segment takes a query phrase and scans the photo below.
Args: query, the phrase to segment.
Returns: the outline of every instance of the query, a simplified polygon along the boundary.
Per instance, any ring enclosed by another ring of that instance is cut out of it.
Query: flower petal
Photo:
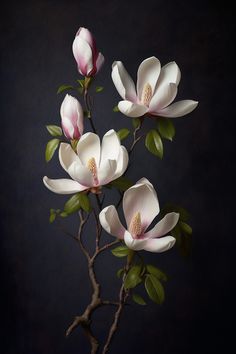
[[[83,135],[82,136],[79,141],[77,145],[77,152],[80,159],[82,163],[86,166],[87,166],[88,160],[92,158],[94,158],[96,162],[97,166],[99,166],[100,158],[100,140],[98,136],[94,133],[89,132]]]
[[[120,141],[118,137],[116,132],[112,129],[105,134],[102,140],[101,149],[101,160],[100,164],[102,164],[108,159],[117,160],[118,158],[119,153],[120,149]]]
[[[70,179],[51,179],[46,176],[44,176],[43,181],[46,187],[53,192],[59,194],[71,194],[79,192],[84,190],[88,188],[86,187],[81,185],[77,182]]]
[[[126,219],[127,227],[129,227],[132,219],[134,215],[139,211],[141,215],[142,231],[144,232],[158,214],[160,209],[159,210],[159,205],[156,193],[153,187],[146,183],[144,184],[137,184],[131,187],[124,193],[123,202],[123,206],[124,214]]]
[[[197,101],[189,100],[184,100],[173,103],[172,105],[171,105],[163,109],[158,111],[158,113],[152,113],[155,115],[165,117],[173,118],[180,117],[186,115],[191,112],[197,107],[198,103]]]
[[[103,65],[105,60],[103,55],[101,55],[103,54],[99,52],[96,62],[96,73],[98,73]]]
[[[124,236],[124,241],[126,245],[128,248],[136,251],[144,249],[144,248],[148,241],[147,240],[139,239],[133,239],[130,233],[126,230]]]
[[[148,110],[149,109],[145,106],[140,104],[136,104],[126,100],[122,101],[121,100],[118,104],[118,107],[121,112],[127,116],[134,118],[135,117],[140,117],[144,115]]]
[[[169,85],[164,85],[158,90],[157,90],[150,103],[149,108],[149,112],[157,112],[162,109],[169,105],[175,98],[177,94],[177,88],[176,84],[172,83],[167,84]]]
[[[112,66],[112,74],[111,74],[113,82],[118,92],[123,99],[126,99],[135,102],[137,101],[137,97],[134,83],[132,79],[126,70],[122,62],[120,61],[115,61]]]
[[[102,226],[107,232],[113,236],[123,239],[124,237],[125,229],[121,223],[116,209],[113,205],[110,205],[105,208],[100,212],[99,217],[100,222]]]
[[[123,175],[123,174],[127,168],[129,160],[129,156],[127,151],[125,147],[124,146],[120,146],[120,150],[117,161],[117,165],[115,173],[113,177],[113,179],[115,179]]]
[[[68,172],[68,168],[75,162],[79,165],[81,165],[81,162],[77,154],[75,153],[70,144],[65,143],[61,143],[60,145],[59,152],[59,160],[61,165],[66,172]]]
[[[78,69],[81,74],[87,76],[89,75],[90,71],[94,70],[93,69],[93,55],[92,50],[89,44],[84,40],[78,36],[74,38],[73,45],[72,47],[74,56],[78,65]]]
[[[160,62],[157,58],[153,56],[144,60],[140,65],[138,70],[137,77],[137,90],[139,99],[141,100],[142,93],[144,85],[148,83],[151,86],[152,90],[152,94],[154,94],[155,89],[158,78],[161,70],[161,66]]]
[[[170,236],[165,236],[165,237],[154,239],[150,239],[146,240],[146,243],[143,248],[144,250],[157,253],[163,252],[168,250],[174,246],[175,242],[176,241],[174,237]]]
[[[68,173],[72,178],[72,179],[83,185],[88,187],[86,188],[96,186],[96,184],[92,174],[90,170],[85,166],[81,164],[75,162],[73,163],[72,163],[68,169]]]
[[[78,36],[89,44],[92,49],[96,52],[96,46],[95,41],[91,33],[87,28],[81,27],[80,27],[76,35],[77,36]]]
[[[97,170],[97,175],[99,183],[99,185],[103,185],[107,184],[114,179],[115,179],[114,176],[117,166],[116,161],[114,160],[106,160]]]
[[[180,81],[181,75],[181,74],[180,70],[177,64],[173,61],[168,63],[164,66],[161,69],[160,75],[157,83],[156,90],[157,91],[163,86],[165,86],[169,84],[169,83],[173,83],[177,85],[177,87]]]
[[[166,213],[165,217],[156,224],[153,229],[152,229],[146,233],[145,233],[144,237],[147,238],[153,238],[160,237],[166,234],[173,229],[176,225],[179,219],[179,213],[172,212],[167,214]]]

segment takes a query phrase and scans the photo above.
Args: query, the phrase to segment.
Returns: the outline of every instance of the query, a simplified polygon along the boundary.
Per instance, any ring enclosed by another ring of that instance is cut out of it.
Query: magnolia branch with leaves
[[[138,289],[144,288],[148,299],[157,304],[162,304],[165,297],[163,283],[167,281],[167,275],[154,264],[146,264],[142,251],[158,253],[166,251],[173,247],[176,243],[182,255],[189,255],[192,230],[189,224],[189,214],[184,208],[169,203],[160,210],[157,194],[151,182],[145,176],[138,181],[132,181],[127,177],[132,158],[132,167],[135,168],[135,146],[143,140],[149,153],[163,159],[163,139],[173,141],[175,129],[171,118],[181,117],[193,111],[199,103],[191,100],[174,101],[180,80],[180,70],[175,62],[171,62],[162,67],[156,56],[145,59],[138,68],[136,87],[121,61],[113,62],[111,76],[114,84],[122,99],[113,109],[114,112],[121,112],[132,120],[132,128],[123,128],[118,131],[111,129],[100,139],[93,115],[93,95],[104,91],[103,87],[94,85],[96,76],[104,62],[104,56],[98,51],[94,38],[88,29],[81,27],[74,38],[72,48],[79,72],[84,78],[76,80],[76,85],[61,85],[58,89],[58,95],[68,91],[74,92],[73,96],[66,94],[60,109],[61,125],[46,125],[47,130],[53,138],[46,145],[45,158],[48,163],[57,151],[61,165],[70,178],[52,179],[45,176],[42,180],[48,189],[55,193],[72,195],[66,202],[63,209],[50,209],[49,222],[60,221],[77,213],[79,222],[78,232],[74,235],[61,227],[62,231],[77,243],[87,262],[87,270],[91,285],[92,293],[86,309],[82,309],[78,306],[78,312],[67,329],[66,336],[70,335],[76,328],[81,328],[88,339],[91,347],[90,354],[100,353],[105,354],[110,350],[113,337],[118,329],[121,315],[126,305],[133,303],[144,306],[148,301],[142,297]],[[123,267],[117,271],[116,275],[120,280],[120,289],[116,299],[102,299],[101,294],[101,287],[96,271],[96,259],[110,250],[114,257],[124,258]],[[116,309],[104,344],[93,334],[93,314],[99,307],[108,306]],[[95,221],[94,240],[94,249],[87,249],[84,242],[85,226],[93,217]],[[107,205],[105,196],[112,188],[118,190],[118,196],[113,205]],[[103,231],[114,237],[108,244],[102,242]],[[144,125],[146,120],[153,121],[153,128],[146,133]],[[152,229],[150,226],[160,211],[161,219]],[[85,118],[90,124],[92,132],[84,132]],[[122,225],[119,216],[122,205],[126,225]],[[129,137],[131,141],[129,146],[121,145]]]

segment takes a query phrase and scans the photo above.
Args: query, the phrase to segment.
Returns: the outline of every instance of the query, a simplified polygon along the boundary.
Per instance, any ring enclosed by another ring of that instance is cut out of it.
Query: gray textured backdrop
[[[177,133],[173,143],[165,142],[165,157],[161,162],[145,150],[141,143],[137,150],[137,164],[129,170],[134,181],[145,175],[154,183],[162,203],[172,200],[188,208],[191,212],[194,234],[192,258],[185,262],[174,249],[162,255],[146,254],[146,258],[163,268],[171,276],[166,288],[166,303],[162,306],[128,307],[122,318],[121,328],[113,343],[111,353],[161,354],[214,353],[220,348],[225,354],[231,338],[233,300],[233,265],[235,236],[231,230],[233,201],[234,114],[233,103],[233,12],[226,4],[220,6],[214,1],[191,1],[147,0],[139,3],[135,1],[57,1],[8,1],[2,9],[1,32],[1,176],[1,293],[1,345],[4,354],[86,354],[88,350],[87,342],[79,329],[67,340],[64,336],[64,331],[74,315],[80,312],[87,303],[89,289],[83,258],[74,242],[63,235],[55,226],[48,223],[49,207],[62,207],[66,198],[50,193],[41,182],[44,173],[53,178],[64,175],[56,159],[48,165],[44,162],[44,149],[48,136],[44,126],[49,123],[59,124],[59,107],[64,95],[56,95],[57,87],[63,83],[73,83],[78,74],[70,47],[79,25],[87,27],[95,34],[98,46],[105,56],[106,64],[97,78],[97,83],[105,87],[105,91],[97,96],[95,118],[100,135],[111,128],[131,127],[130,119],[111,111],[119,98],[110,78],[110,67],[114,59],[124,61],[130,73],[134,76],[140,61],[149,56],[155,55],[164,63],[175,59],[182,71],[179,98],[199,99],[199,107],[189,116],[175,121]],[[104,283],[104,293],[111,296],[116,293],[119,283],[113,275],[121,262],[108,254],[97,262],[100,280]],[[102,337],[109,324],[109,313],[102,309],[98,312],[96,333]],[[76,230],[76,221],[73,217],[66,222],[70,231]],[[88,243],[92,243],[93,233],[87,232]]]

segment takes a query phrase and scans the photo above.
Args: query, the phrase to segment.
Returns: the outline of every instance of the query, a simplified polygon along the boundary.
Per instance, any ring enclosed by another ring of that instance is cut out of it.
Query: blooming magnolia
[[[120,144],[119,138],[114,130],[110,130],[104,135],[101,146],[99,136],[90,132],[83,135],[80,139],[77,145],[77,154],[72,148],[70,144],[64,143],[60,143],[59,154],[59,158],[61,165],[70,176],[73,179],[49,179],[46,175],[43,179],[45,186],[52,191],[59,194],[71,194],[88,189],[97,189],[97,187],[104,185],[121,176],[127,168],[128,162],[128,154],[126,148]]]
[[[175,238],[171,236],[161,236],[165,235],[174,228],[178,221],[179,217],[178,213],[173,212],[166,214],[164,218],[155,225],[151,230],[147,231],[147,229],[159,212],[159,204],[157,196],[152,184],[144,177],[124,193],[123,202],[123,209],[127,226],[126,230],[121,223],[116,209],[112,204],[101,211],[99,217],[102,227],[110,234],[124,241],[128,248],[135,250],[144,250],[152,252],[162,252],[171,248],[175,243]]]
[[[140,117],[147,113],[154,116],[159,116],[172,118],[186,115],[195,109],[198,103],[197,101],[189,100],[183,100],[171,104],[177,95],[177,90],[180,79],[180,70],[175,62],[171,62],[162,67],[159,60],[154,56],[144,60],[139,67],[137,75],[137,85],[136,89],[133,81],[124,67],[122,62],[118,61],[114,61],[112,68],[112,78],[118,92],[123,99],[118,105],[119,110],[128,117]]]
[[[84,27],[80,27],[73,42],[73,46],[72,47],[74,56],[78,66],[78,71],[83,75],[87,77],[94,76],[100,69],[104,62],[104,56],[99,52],[97,50],[95,41],[90,31]]]
[[[61,116],[61,123],[64,134],[68,139],[74,139],[78,140],[81,136],[83,133],[84,126],[83,125],[83,118],[84,118],[82,106],[81,105],[77,99],[67,94],[62,103],[61,106],[60,112]]]

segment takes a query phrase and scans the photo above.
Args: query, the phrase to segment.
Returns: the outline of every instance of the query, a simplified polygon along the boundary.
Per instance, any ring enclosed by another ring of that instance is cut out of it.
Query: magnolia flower
[[[113,204],[105,208],[101,211],[99,217],[102,227],[110,234],[124,241],[128,248],[135,250],[144,250],[152,252],[162,252],[171,248],[175,243],[175,238],[171,236],[161,236],[165,235],[174,228],[178,221],[179,217],[178,213],[173,212],[166,214],[164,218],[157,223],[151,230],[147,231],[148,228],[159,212],[159,205],[156,193],[153,186],[146,178],[142,178],[133,186],[126,191],[123,198],[123,209],[127,227],[126,229],[121,223],[116,209]]]
[[[95,41],[90,31],[84,27],[80,27],[73,42],[73,46],[72,47],[74,56],[78,66],[78,71],[83,75],[87,77],[94,76],[100,69],[104,62],[104,56],[99,52],[97,50]]]
[[[83,114],[83,110],[81,105],[77,99],[67,94],[62,103],[61,106],[60,112],[61,116],[61,123],[64,134],[67,138],[72,140],[73,139],[79,140],[80,137],[83,133],[83,118],[84,118]]]
[[[171,62],[162,67],[159,60],[155,57],[151,57],[146,59],[140,64],[137,75],[137,87],[136,89],[133,81],[124,67],[121,61],[114,62],[112,68],[112,78],[118,92],[123,99],[118,105],[119,110],[124,114],[130,117],[140,117],[147,113],[154,116],[159,116],[172,118],[186,115],[195,109],[198,103],[198,102],[191,100],[183,100],[171,104],[177,95],[177,90],[180,79],[180,70],[175,62]]]
[[[128,154],[126,148],[120,144],[119,138],[114,130],[110,130],[104,135],[101,146],[99,136],[90,132],[83,135],[80,139],[77,145],[77,153],[75,153],[70,144],[64,143],[60,143],[59,156],[60,164],[72,179],[49,179],[46,175],[43,179],[45,186],[52,191],[59,194],[71,194],[85,190],[90,189],[93,191],[97,191],[99,186],[104,185],[121,176],[127,168],[128,162]]]

